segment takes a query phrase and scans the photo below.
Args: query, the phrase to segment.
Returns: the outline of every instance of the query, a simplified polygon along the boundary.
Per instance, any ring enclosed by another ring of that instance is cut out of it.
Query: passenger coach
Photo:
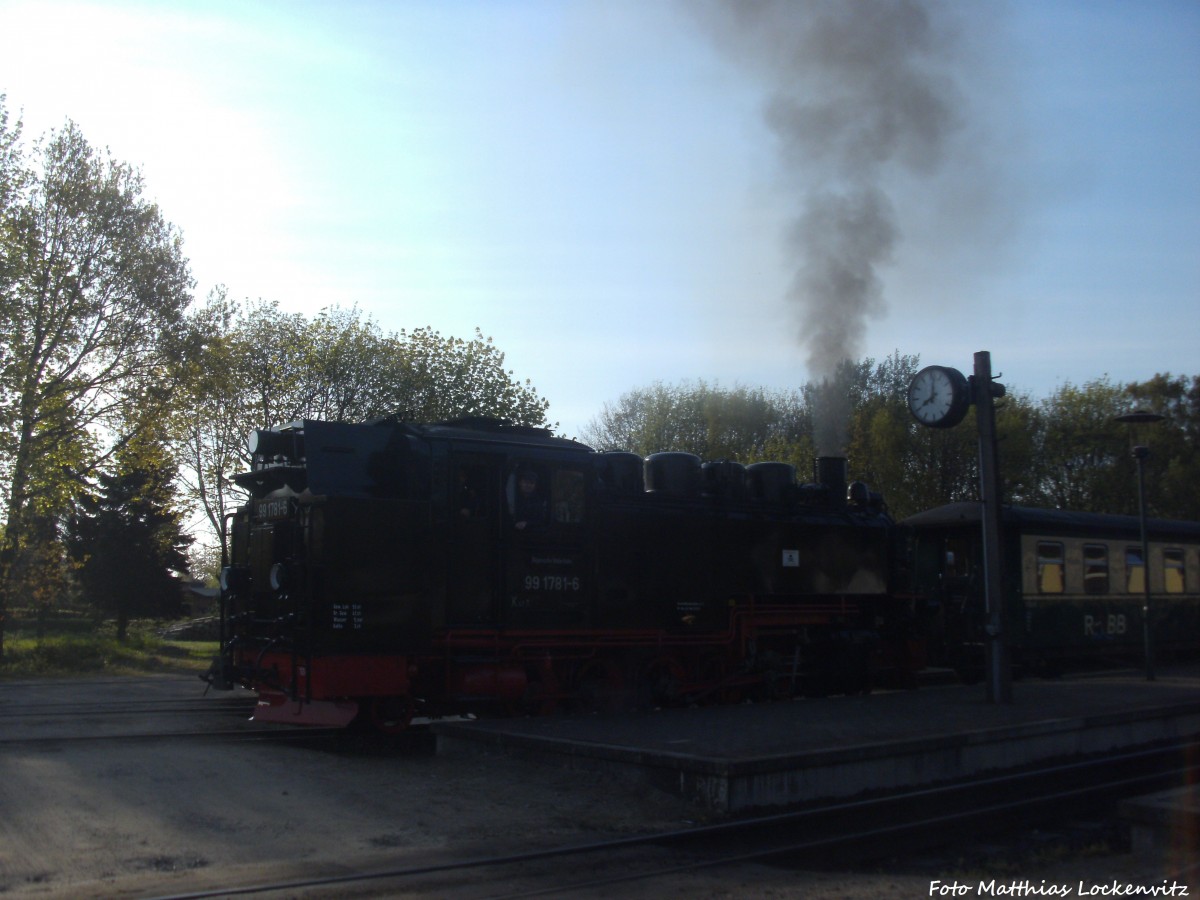
[[[1127,661],[1143,657],[1143,612],[1145,578],[1149,575],[1154,643],[1156,656],[1195,655],[1200,645],[1200,523],[1155,519],[1148,519],[1149,561],[1144,560],[1138,517],[1016,507],[1006,507],[1001,514],[1002,573],[1007,626],[1005,635],[1015,665],[1053,674],[1074,660]],[[964,676],[977,676],[982,670],[985,618],[980,503],[966,502],[947,505],[909,517],[900,523],[906,542],[913,590],[934,609],[929,635],[931,658],[959,669]]]

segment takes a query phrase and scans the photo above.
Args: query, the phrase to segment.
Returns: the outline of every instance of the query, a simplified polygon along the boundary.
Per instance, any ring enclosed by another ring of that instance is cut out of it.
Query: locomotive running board
[[[358,714],[358,703],[349,700],[327,701],[306,701],[289,699],[284,693],[269,691],[260,691],[258,701],[251,717],[252,721],[280,724],[343,728]]]

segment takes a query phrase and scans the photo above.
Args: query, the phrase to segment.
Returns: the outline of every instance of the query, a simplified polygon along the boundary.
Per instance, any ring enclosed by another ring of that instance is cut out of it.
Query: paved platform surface
[[[912,786],[1024,765],[1200,734],[1200,670],[1161,673],[1153,683],[1133,671],[1049,681],[1032,680],[1015,683],[1012,704],[990,704],[982,686],[950,685],[862,696],[620,714],[435,723],[439,753],[484,752],[553,757],[583,768],[620,771],[720,809],[734,810],[791,804],[873,790]]]

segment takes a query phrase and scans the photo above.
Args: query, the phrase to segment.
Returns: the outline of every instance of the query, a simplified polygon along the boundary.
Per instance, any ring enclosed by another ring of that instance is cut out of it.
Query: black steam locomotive
[[[365,720],[384,730],[403,729],[415,715],[596,709],[864,691],[881,680],[910,685],[927,662],[968,675],[981,671],[985,626],[979,505],[953,504],[894,523],[880,498],[860,482],[848,483],[844,458],[818,458],[812,483],[798,484],[792,465],[703,462],[691,454],[599,452],[541,430],[474,418],[427,425],[390,421],[360,425],[307,421],[251,434],[252,469],[236,477],[251,499],[230,518],[228,564],[222,572],[221,652],[207,678],[218,687],[242,685],[258,691],[258,720],[338,726]],[[1134,518],[1010,508],[1003,511],[1004,632],[1017,669],[1052,668],[1083,658],[1129,661],[1143,651],[1145,579],[1154,594],[1155,644],[1161,652],[1195,654],[1200,644],[1200,524],[1152,520],[1147,566]]]
[[[208,678],[217,686],[245,685],[259,691],[257,719],[342,726],[358,716],[386,730],[405,727],[413,716],[487,710],[544,712],[561,707],[583,709],[866,690],[878,675],[908,675],[920,662],[911,654],[914,605],[891,588],[894,525],[880,498],[861,483],[847,484],[845,459],[819,458],[813,483],[797,484],[793,466],[780,463],[703,462],[691,454],[599,452],[546,431],[475,418],[426,425],[389,421],[361,425],[307,421],[251,434],[252,469],[236,479],[252,496],[229,523],[229,560],[222,577],[221,654]]]

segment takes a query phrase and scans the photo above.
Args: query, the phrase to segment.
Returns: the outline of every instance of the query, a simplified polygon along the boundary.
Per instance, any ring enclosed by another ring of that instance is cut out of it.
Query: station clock
[[[971,401],[971,392],[967,378],[955,368],[934,365],[924,368],[914,376],[908,389],[908,405],[913,416],[922,424],[930,427],[947,428],[955,426],[964,418]]]

